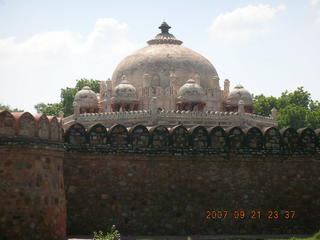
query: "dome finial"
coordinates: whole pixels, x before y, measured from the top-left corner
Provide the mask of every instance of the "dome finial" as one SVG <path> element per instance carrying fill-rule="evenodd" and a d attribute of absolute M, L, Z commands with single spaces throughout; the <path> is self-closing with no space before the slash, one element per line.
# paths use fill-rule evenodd
<path fill-rule="evenodd" d="M 171 27 L 170 27 L 164 20 L 161 25 L 160 24 L 159 29 L 161 29 L 161 33 L 168 33 L 168 32 Z"/>

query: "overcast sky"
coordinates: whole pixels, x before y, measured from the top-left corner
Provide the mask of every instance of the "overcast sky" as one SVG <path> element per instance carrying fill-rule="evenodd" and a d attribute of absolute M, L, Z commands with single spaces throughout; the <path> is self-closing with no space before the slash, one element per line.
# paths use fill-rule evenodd
<path fill-rule="evenodd" d="M 227 0 L 221 1 L 215 0 L 163 0 L 159 1 L 147 0 L 110 1 L 100 0 L 0 0 L 0 103 L 35 113 L 33 106 L 40 102 L 51 103 L 60 101 L 60 89 L 74 86 L 77 80 L 84 77 L 105 80 L 110 77 L 117 64 L 127 55 L 140 48 L 146 46 L 146 42 L 159 32 L 158 27 L 164 19 L 172 26 L 171 31 L 185 46 L 198 52 L 210 60 L 215 67 L 220 78 L 221 87 L 225 78 L 229 78 L 232 87 L 241 82 L 251 93 L 278 96 L 287 89 L 291 91 L 302 85 L 315 99 L 320 101 L 320 0 L 285 0 L 281 1 L 261 0 Z"/>

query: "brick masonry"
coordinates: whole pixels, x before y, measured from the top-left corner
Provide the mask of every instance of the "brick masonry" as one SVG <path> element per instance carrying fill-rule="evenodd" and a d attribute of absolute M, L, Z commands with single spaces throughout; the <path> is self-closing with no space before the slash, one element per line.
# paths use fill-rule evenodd
<path fill-rule="evenodd" d="M 100 123 L 88 129 L 79 124 L 75 124 L 65 131 L 62 145 L 62 132 L 60 119 L 42 116 L 33 116 L 28 113 L 11 113 L 1 111 L 0 119 L 0 239 L 66 239 L 66 230 L 68 235 L 86 235 L 101 229 L 107 229 L 115 223 L 122 234 L 133 235 L 237 234 L 306 234 L 318 231 L 320 220 L 320 178 L 319 129 L 315 131 L 307 128 L 296 131 L 291 128 L 279 130 L 273 127 L 261 130 L 257 128 L 243 129 L 236 127 L 225 129 L 218 127 L 207 128 L 201 126 L 188 129 L 181 125 L 169 129 L 164 126 L 147 127 L 140 125 L 128 129 L 120 124 L 107 129 Z"/>
<path fill-rule="evenodd" d="M 173 156 L 168 154 L 158 155 L 124 154 L 71 153 L 66 155 L 65 162 L 65 173 L 66 195 L 68 202 L 68 234 L 89 234 L 96 229 L 103 229 L 114 224 L 118 226 L 121 233 L 131 235 L 169 235 L 202 234 L 298 234 L 314 233 L 319 230 L 320 216 L 320 193 L 319 188 L 320 178 L 319 174 L 320 164 L 319 157 L 309 156 L 267 156 L 261 155 L 253 156 L 247 155 L 205 156 Z M 229 211 L 226 219 L 207 219 L 207 216 L 214 217 L 209 211 Z M 247 219 L 236 219 L 236 211 L 246 210 Z M 296 211 L 293 219 L 285 219 L 286 210 Z M 261 210 L 261 218 L 254 219 L 253 210 Z M 275 219 L 269 211 L 279 211 L 279 219 Z M 272 219 L 267 219 L 270 214 Z"/>

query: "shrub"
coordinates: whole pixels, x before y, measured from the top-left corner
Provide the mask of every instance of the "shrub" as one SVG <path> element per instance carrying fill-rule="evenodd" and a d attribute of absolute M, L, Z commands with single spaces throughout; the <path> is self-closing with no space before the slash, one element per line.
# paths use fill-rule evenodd
<path fill-rule="evenodd" d="M 117 230 L 115 225 L 114 224 L 111 228 L 111 231 L 109 232 L 104 233 L 103 231 L 93 232 L 94 237 L 93 240 L 120 240 L 121 238 L 119 231 Z"/>

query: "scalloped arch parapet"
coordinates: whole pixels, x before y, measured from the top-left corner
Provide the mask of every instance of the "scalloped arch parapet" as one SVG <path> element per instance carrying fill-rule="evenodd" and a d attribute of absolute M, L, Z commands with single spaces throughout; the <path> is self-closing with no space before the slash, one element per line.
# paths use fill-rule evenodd
<path fill-rule="evenodd" d="M 281 149 L 281 135 L 279 129 L 278 129 L 274 127 L 270 127 L 263 129 L 264 139 L 264 148 L 269 151 L 275 152 L 279 152 Z"/>
<path fill-rule="evenodd" d="M 151 147 L 158 149 L 166 148 L 169 144 L 169 131 L 166 127 L 161 125 L 157 125 L 149 129 L 150 137 L 150 141 Z"/>
<path fill-rule="evenodd" d="M 62 134 L 63 130 L 59 121 L 56 117 L 49 116 L 49 117 L 44 114 L 37 114 L 33 115 L 28 112 L 10 112 L 5 110 L 0 112 L 0 137 L 14 137 L 26 139 L 39 139 L 37 140 L 60 142 L 62 139 Z"/>
<path fill-rule="evenodd" d="M 22 137 L 27 137 L 32 138 L 36 137 L 36 123 L 35 119 L 32 114 L 31 114 L 28 112 L 13 112 L 12 114 L 15 118 L 17 123 L 16 126 L 16 135 Z"/>
<path fill-rule="evenodd" d="M 297 130 L 297 132 L 299 135 L 299 142 L 300 148 L 301 148 L 308 152 L 314 152 L 316 151 L 317 143 L 317 136 L 315 131 L 314 131 L 310 128 L 301 128 Z"/>
<path fill-rule="evenodd" d="M 37 114 L 39 115 L 34 115 L 35 121 L 36 119 L 36 124 L 37 136 L 41 139 L 49 139 L 50 137 L 50 125 L 48 117 L 44 114 Z"/>
<path fill-rule="evenodd" d="M 134 126 L 129 129 L 130 141 L 130 142 L 134 148 L 145 148 L 149 146 L 149 132 L 147 128 L 143 125 L 139 124 Z"/>
<path fill-rule="evenodd" d="M 290 151 L 295 151 L 299 149 L 299 140 L 297 131 L 293 128 L 289 127 L 290 128 L 284 128 L 280 130 L 280 132 L 282 139 L 282 144 L 283 150 Z"/>
<path fill-rule="evenodd" d="M 250 149 L 259 150 L 263 148 L 263 135 L 260 129 L 256 127 L 253 127 L 245 130 L 246 138 L 246 144 Z"/>
<path fill-rule="evenodd" d="M 9 112 L 5 110 L 4 111 L 0 111 L 0 136 L 13 136 L 15 135 L 16 123 L 15 117 Z"/>
<path fill-rule="evenodd" d="M 129 136 L 128 131 L 126 127 L 120 124 L 115 124 L 117 125 L 113 125 L 109 130 L 109 136 L 111 146 L 116 147 L 127 147 L 127 146 L 129 142 Z"/>
<path fill-rule="evenodd" d="M 197 125 L 199 126 L 195 126 L 189 129 L 189 144 L 194 148 L 201 148 L 199 149 L 207 148 L 209 144 L 209 137 L 208 130 L 203 126 Z"/>
<path fill-rule="evenodd" d="M 87 134 L 87 142 L 91 145 L 103 145 L 107 144 L 107 140 L 108 134 L 107 129 L 102 124 L 98 123 L 90 127 Z"/>
<path fill-rule="evenodd" d="M 177 148 L 185 148 L 189 145 L 188 138 L 188 131 L 186 127 L 182 125 L 178 125 L 170 129 L 169 134 L 172 147 Z"/>
<path fill-rule="evenodd" d="M 80 145 L 85 144 L 87 143 L 86 138 L 86 130 L 82 124 L 76 123 L 68 128 L 66 131 L 65 136 L 65 141 L 73 145 Z"/>
<path fill-rule="evenodd" d="M 226 134 L 225 130 L 221 127 L 219 126 L 215 126 L 217 127 L 213 127 L 209 128 L 209 146 L 214 149 L 222 151 L 226 148 L 227 142 Z"/>
<path fill-rule="evenodd" d="M 240 127 L 234 126 L 236 127 L 233 127 L 226 129 L 227 141 L 229 150 L 231 151 L 238 150 L 244 148 L 245 144 L 245 135 L 243 131 Z"/>

